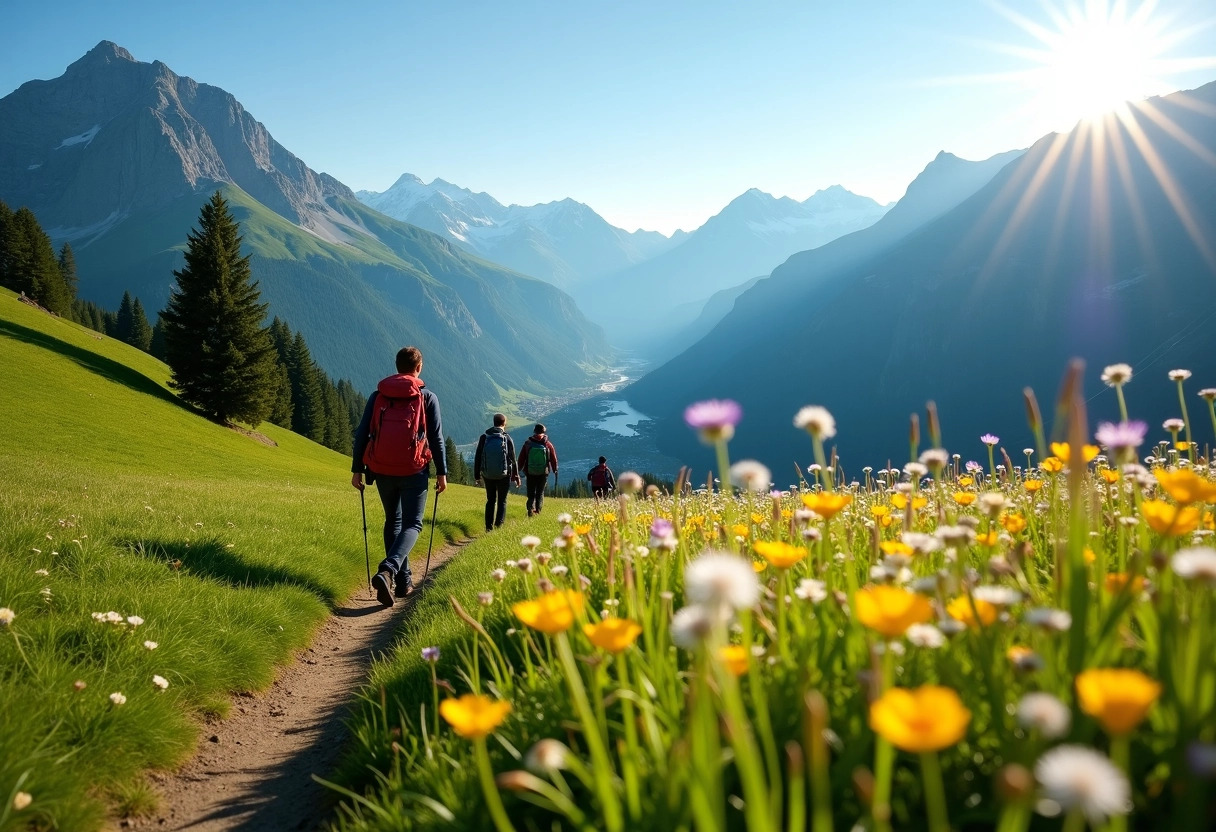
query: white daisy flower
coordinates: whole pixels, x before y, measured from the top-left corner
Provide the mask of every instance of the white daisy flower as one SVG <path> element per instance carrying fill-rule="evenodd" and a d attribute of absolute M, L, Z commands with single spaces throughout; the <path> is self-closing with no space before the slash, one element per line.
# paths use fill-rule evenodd
<path fill-rule="evenodd" d="M 2 607 L 0 610 L 0 626 L 9 626 L 15 618 L 15 612 L 11 609 L 7 607 Z"/>
<path fill-rule="evenodd" d="M 1209 547 L 1191 547 L 1178 551 L 1171 559 L 1171 567 L 1176 574 L 1187 580 L 1196 580 L 1212 585 L 1216 585 L 1216 549 Z"/>
<path fill-rule="evenodd" d="M 520 542 L 522 546 L 532 551 L 542 543 L 539 537 L 532 535 L 528 535 L 521 538 Z"/>
<path fill-rule="evenodd" d="M 714 550 L 706 550 L 687 566 L 684 573 L 685 593 L 689 601 L 695 604 L 705 604 L 711 607 L 726 607 L 734 609 L 745 609 L 753 607 L 760 598 L 760 585 L 752 565 L 749 561 L 730 553 Z"/>
<path fill-rule="evenodd" d="M 1044 797 L 1060 806 L 1066 812 L 1077 808 L 1094 824 L 1100 824 L 1108 817 L 1126 814 L 1130 809 L 1130 787 L 1125 775 L 1105 756 L 1089 748 L 1073 745 L 1064 745 L 1053 749 L 1042 756 L 1035 765 L 1035 776 L 1043 786 Z"/>
<path fill-rule="evenodd" d="M 801 579 L 793 594 L 800 599 L 816 604 L 821 602 L 827 598 L 826 584 L 822 581 L 808 578 Z"/>
<path fill-rule="evenodd" d="M 109 700 L 116 706 L 120 706 L 126 703 L 127 699 L 121 692 L 114 692 L 109 695 Z"/>
<path fill-rule="evenodd" d="M 913 624 L 905 631 L 905 635 L 909 642 L 915 646 L 933 649 L 943 646 L 945 642 L 945 634 L 935 626 L 928 624 Z"/>
<path fill-rule="evenodd" d="M 1123 363 L 1106 366 L 1101 376 L 1102 381 L 1109 386 L 1113 387 L 1125 384 L 1131 380 L 1133 373 L 1131 365 Z"/>
<path fill-rule="evenodd" d="M 162 691 L 168 688 L 169 684 L 168 680 L 162 676 L 158 675 L 154 675 L 152 678 L 152 683 Z"/>
<path fill-rule="evenodd" d="M 1056 739 L 1068 734 L 1071 722 L 1071 714 L 1068 706 L 1051 694 L 1039 692 L 1032 692 L 1022 697 L 1017 707 L 1017 719 L 1024 729 L 1038 731 L 1045 739 Z"/>
<path fill-rule="evenodd" d="M 144 619 L 142 617 L 134 615 L 126 617 L 126 623 L 133 627 L 138 627 L 144 623 Z"/>
<path fill-rule="evenodd" d="M 834 437 L 836 433 L 836 424 L 834 418 L 828 410 L 820 406 L 805 406 L 798 411 L 793 420 L 794 426 L 807 431 L 810 435 L 823 439 L 828 439 Z"/>
<path fill-rule="evenodd" d="M 1192 376 L 1192 372 L 1185 369 L 1177 369 L 1169 371 L 1168 376 L 1171 381 L 1184 381 L 1188 379 Z"/>
<path fill-rule="evenodd" d="M 1017 590 L 1008 587 L 998 586 L 978 586 L 973 589 L 973 596 L 978 600 L 982 600 L 999 607 L 1011 606 L 1022 599 L 1021 593 Z"/>
<path fill-rule="evenodd" d="M 678 647 L 688 650 L 696 649 L 710 633 L 714 624 L 714 619 L 705 608 L 698 605 L 691 605 L 677 610 L 673 616 L 670 630 L 673 643 Z"/>
<path fill-rule="evenodd" d="M 158 643 L 154 641 L 147 640 L 143 642 L 144 648 L 148 650 L 154 650 L 158 648 Z"/>
<path fill-rule="evenodd" d="M 1036 626 L 1055 631 L 1067 631 L 1071 626 L 1072 620 L 1071 615 L 1067 611 L 1051 608 L 1033 608 L 1026 611 L 1024 618 L 1025 623 L 1031 626 Z"/>

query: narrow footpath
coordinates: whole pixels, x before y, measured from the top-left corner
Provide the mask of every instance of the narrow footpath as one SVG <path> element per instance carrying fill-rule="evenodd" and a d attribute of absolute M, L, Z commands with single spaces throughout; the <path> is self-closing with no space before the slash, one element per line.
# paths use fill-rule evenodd
<path fill-rule="evenodd" d="M 431 562 L 431 575 L 408 599 L 399 599 L 392 609 L 384 609 L 364 587 L 355 594 L 324 623 L 313 643 L 282 668 L 272 686 L 264 692 L 236 696 L 228 719 L 205 727 L 196 756 L 176 773 L 151 775 L 162 797 L 160 811 L 150 818 L 121 822 L 121 828 L 144 828 L 198 832 L 290 832 L 319 829 L 329 817 L 334 795 L 311 779 L 313 774 L 329 778 L 340 757 L 346 739 L 344 720 L 368 673 L 372 659 L 390 646 L 404 616 L 411 614 L 417 594 L 427 591 L 437 568 L 455 556 L 467 541 L 435 550 Z"/>

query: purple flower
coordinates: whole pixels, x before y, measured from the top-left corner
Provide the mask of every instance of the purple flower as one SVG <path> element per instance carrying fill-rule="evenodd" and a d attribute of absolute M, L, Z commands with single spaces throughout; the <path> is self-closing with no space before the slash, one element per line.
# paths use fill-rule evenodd
<path fill-rule="evenodd" d="M 436 646 L 422 648 L 421 655 L 424 660 L 433 663 L 438 661 L 440 657 L 440 648 Z"/>
<path fill-rule="evenodd" d="M 967 472 L 974 473 L 982 470 L 982 465 L 974 460 L 970 460 L 966 462 L 964 467 Z"/>
<path fill-rule="evenodd" d="M 691 427 L 699 431 L 703 440 L 712 441 L 732 438 L 735 426 L 741 420 L 742 410 L 738 403 L 731 400 L 708 400 L 687 406 L 684 414 L 686 423 Z"/>
<path fill-rule="evenodd" d="M 1113 451 L 1140 447 L 1149 428 L 1144 421 L 1131 421 L 1114 424 L 1108 422 L 1100 423 L 1094 437 L 1098 443 Z"/>
<path fill-rule="evenodd" d="M 673 526 L 672 522 L 664 518 L 658 518 L 652 524 L 650 531 L 650 535 L 652 539 L 662 539 L 667 537 L 673 533 Z"/>
<path fill-rule="evenodd" d="M 992 434 L 985 434 L 980 437 L 980 441 L 986 445 L 991 446 L 995 446 L 1000 442 L 999 437 Z"/>

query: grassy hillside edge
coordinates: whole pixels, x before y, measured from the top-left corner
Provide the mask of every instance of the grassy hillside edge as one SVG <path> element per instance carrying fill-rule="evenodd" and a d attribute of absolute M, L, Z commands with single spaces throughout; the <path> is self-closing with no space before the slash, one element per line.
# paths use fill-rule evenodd
<path fill-rule="evenodd" d="M 258 427 L 268 442 L 206 421 L 182 405 L 166 387 L 167 367 L 135 349 L 20 303 L 10 291 L 0 296 L 0 538 L 0 605 L 14 612 L 0 632 L 0 776 L 0 829 L 98 829 L 109 812 L 149 812 L 156 798 L 141 772 L 172 766 L 191 754 L 202 720 L 225 713 L 230 694 L 268 686 L 276 667 L 307 642 L 331 609 L 365 580 L 359 506 L 344 457 L 269 423 Z M 480 528 L 481 497 L 475 489 L 453 487 L 444 496 L 436 541 L 467 537 Z M 368 519 L 374 557 L 381 513 L 374 495 L 369 495 Z M 18 811 L 12 798 L 21 791 L 33 799 Z"/>

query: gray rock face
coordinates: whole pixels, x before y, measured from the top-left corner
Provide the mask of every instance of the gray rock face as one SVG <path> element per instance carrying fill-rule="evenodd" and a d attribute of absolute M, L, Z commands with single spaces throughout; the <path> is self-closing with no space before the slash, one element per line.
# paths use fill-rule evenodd
<path fill-rule="evenodd" d="M 0 147 L 5 149 L 6 163 L 0 163 L 0 191 L 11 204 L 33 207 L 43 224 L 65 239 L 98 231 L 122 216 L 231 182 L 285 218 L 333 242 L 343 238 L 342 226 L 349 224 L 325 202 L 331 196 L 353 198 L 353 192 L 331 177 L 317 174 L 287 150 L 226 91 L 178 75 L 161 62 L 138 63 L 127 50 L 105 40 L 51 81 L 30 81 L 0 101 Z"/>

